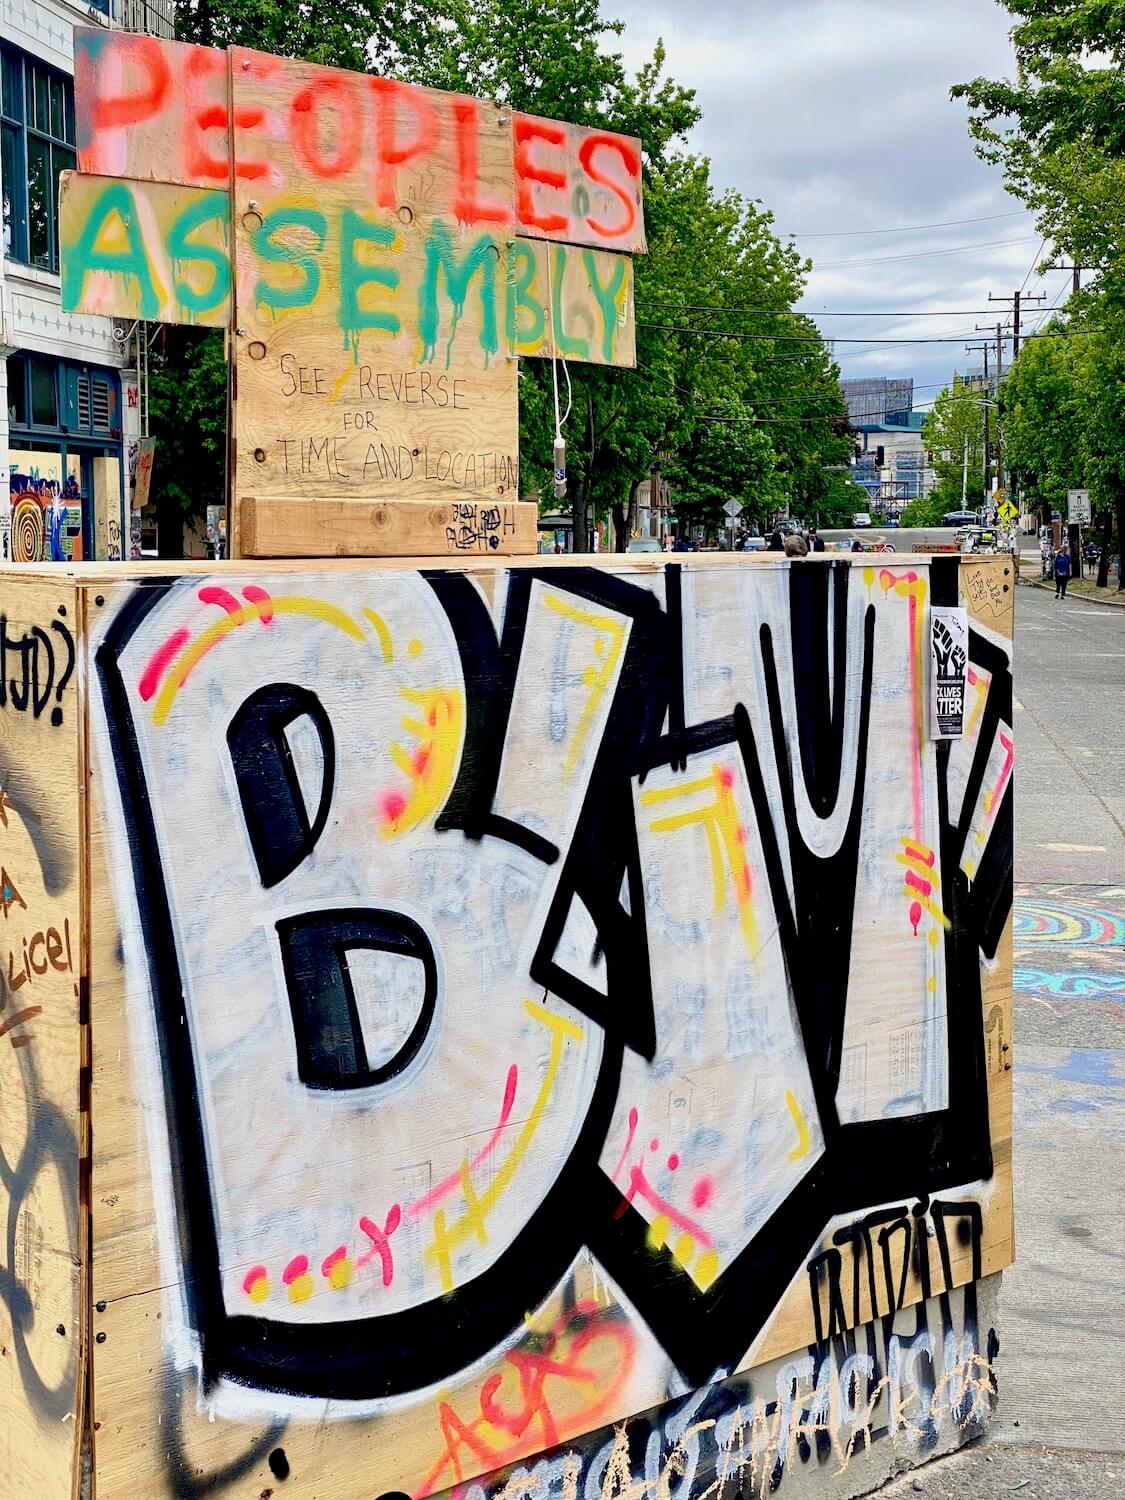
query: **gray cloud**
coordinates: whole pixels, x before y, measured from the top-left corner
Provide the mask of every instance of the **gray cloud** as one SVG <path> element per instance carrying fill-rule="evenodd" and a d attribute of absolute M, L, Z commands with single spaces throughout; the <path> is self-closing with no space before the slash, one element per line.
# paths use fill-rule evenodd
<path fill-rule="evenodd" d="M 914 375 L 920 404 L 955 370 L 970 367 L 960 336 L 977 339 L 973 325 L 1004 314 L 987 302 L 988 293 L 1007 294 L 1022 282 L 1040 246 L 1032 218 L 1004 190 L 1000 172 L 976 159 L 966 128 L 966 109 L 948 98 L 951 85 L 978 75 L 1009 76 L 1014 72 L 1006 12 L 990 0 L 712 0 L 603 0 L 603 12 L 627 22 L 619 46 L 631 67 L 648 58 L 658 37 L 664 37 L 671 76 L 695 90 L 704 116 L 689 145 L 711 159 L 715 185 L 733 187 L 772 211 L 779 234 L 798 234 L 797 247 L 814 262 L 804 303 L 827 336 L 847 339 L 956 337 L 952 344 L 865 346 L 837 342 L 836 355 L 844 373 Z M 1027 292 L 1047 291 L 1047 307 L 1063 290 L 1067 277 L 1058 273 L 1029 280 Z M 902 313 L 901 319 L 828 317 L 828 309 Z M 905 315 L 931 309 L 983 310 L 981 315 L 917 319 Z M 905 233 L 896 227 L 963 219 L 980 221 Z M 917 253 L 971 245 L 968 251 L 914 258 Z"/>

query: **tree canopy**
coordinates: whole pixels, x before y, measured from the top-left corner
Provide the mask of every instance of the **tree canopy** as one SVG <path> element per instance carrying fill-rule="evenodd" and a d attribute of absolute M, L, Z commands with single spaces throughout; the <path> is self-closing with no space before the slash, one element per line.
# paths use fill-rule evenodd
<path fill-rule="evenodd" d="M 1061 504 L 1068 488 L 1088 487 L 1099 511 L 1103 545 L 1099 582 L 1105 583 L 1115 521 L 1119 550 L 1125 533 L 1125 277 L 1119 257 L 1125 219 L 1125 7 L 1117 0 L 1004 0 L 1015 21 L 1011 32 L 1017 66 L 1015 79 L 977 79 L 954 87 L 953 95 L 969 102 L 978 155 L 1003 167 L 1009 189 L 1036 211 L 1039 232 L 1086 274 L 1087 282 L 1052 323 L 1024 342 L 1001 394 L 1006 458 L 1033 499 L 1044 509 Z"/>

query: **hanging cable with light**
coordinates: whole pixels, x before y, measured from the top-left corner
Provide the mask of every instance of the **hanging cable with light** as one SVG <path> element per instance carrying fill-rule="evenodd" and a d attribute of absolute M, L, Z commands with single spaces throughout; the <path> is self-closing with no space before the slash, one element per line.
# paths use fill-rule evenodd
<path fill-rule="evenodd" d="M 562 434 L 562 426 L 569 417 L 572 407 L 572 387 L 565 357 L 563 361 L 563 370 L 567 385 L 568 399 L 565 413 L 560 417 L 557 344 L 555 335 L 553 289 L 550 248 L 546 252 L 548 291 L 548 317 L 550 329 L 553 402 L 555 425 L 553 456 L 555 498 L 562 499 L 567 495 L 566 452 L 565 440 Z"/>

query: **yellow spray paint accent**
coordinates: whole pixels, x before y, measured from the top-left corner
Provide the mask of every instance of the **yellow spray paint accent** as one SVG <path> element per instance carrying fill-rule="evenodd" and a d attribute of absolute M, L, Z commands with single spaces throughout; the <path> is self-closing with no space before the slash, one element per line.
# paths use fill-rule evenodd
<path fill-rule="evenodd" d="M 678 800 L 694 794 L 714 792 L 714 800 L 694 809 L 657 818 L 649 826 L 653 833 L 672 832 L 690 826 L 702 826 L 706 835 L 710 860 L 715 913 L 720 916 L 726 907 L 727 873 L 733 886 L 745 946 L 751 962 L 756 965 L 759 950 L 750 871 L 744 847 L 745 831 L 742 827 L 733 790 L 733 773 L 715 764 L 709 776 L 682 784 L 641 792 L 640 803 L 645 808 Z"/>
<path fill-rule="evenodd" d="M 364 645 L 368 641 L 361 627 L 347 614 L 335 606 L 324 601 L 298 596 L 283 596 L 248 603 L 205 629 L 177 658 L 157 698 L 153 715 L 153 723 L 160 726 L 166 721 L 176 697 L 193 668 L 210 650 L 243 624 L 270 616 L 289 615 L 315 619 L 332 626 Z"/>
<path fill-rule="evenodd" d="M 293 1278 L 288 1287 L 288 1294 L 289 1300 L 295 1303 L 300 1303 L 310 1299 L 314 1289 L 312 1276 L 306 1273 Z"/>
<path fill-rule="evenodd" d="M 608 640 L 609 648 L 607 652 L 599 638 L 595 637 L 594 650 L 595 656 L 604 656 L 599 665 L 588 667 L 582 674 L 583 683 L 590 691 L 581 714 L 570 747 L 563 764 L 563 774 L 567 779 L 574 773 L 589 734 L 596 713 L 607 688 L 613 680 L 624 644 L 625 630 L 622 621 L 575 605 L 556 595 L 545 593 L 543 597 L 546 607 L 574 623 L 601 633 Z"/>
<path fill-rule="evenodd" d="M 354 1264 L 346 1255 L 332 1263 L 327 1274 L 327 1278 L 333 1290 L 344 1290 L 354 1281 Z"/>
<path fill-rule="evenodd" d="M 672 1248 L 672 1254 L 674 1259 L 682 1268 L 687 1269 L 692 1261 L 695 1250 L 695 1240 L 690 1234 L 685 1232 L 677 1238 Z"/>
<path fill-rule="evenodd" d="M 936 889 L 940 889 L 941 885 L 940 879 L 932 867 L 928 866 L 924 862 L 905 854 L 899 854 L 895 856 L 897 862 L 916 873 Z"/>
<path fill-rule="evenodd" d="M 700 1255 L 691 1273 L 694 1281 L 701 1290 L 707 1290 L 717 1277 L 720 1267 L 719 1255 L 713 1248 L 709 1248 Z"/>
<path fill-rule="evenodd" d="M 903 885 L 903 895 L 913 902 L 915 901 L 946 930 L 950 930 L 951 922 L 942 909 L 929 898 L 923 895 L 913 888 Z"/>
<path fill-rule="evenodd" d="M 670 1221 L 666 1215 L 660 1214 L 651 1221 L 647 1234 L 647 1245 L 654 1250 L 661 1250 L 666 1242 L 670 1226 Z"/>
<path fill-rule="evenodd" d="M 530 1017 L 550 1031 L 550 1051 L 543 1079 L 526 1121 L 489 1187 L 483 1194 L 468 1201 L 465 1213 L 447 1226 L 443 1209 L 435 1211 L 433 1222 L 433 1241 L 424 1249 L 423 1260 L 436 1264 L 444 1293 L 454 1290 L 451 1252 L 475 1233 L 479 1238 L 488 1216 L 508 1187 L 526 1154 L 544 1116 L 567 1042 L 583 1043 L 585 1035 L 581 1028 L 566 1018 L 535 1002 L 525 1001 L 524 1008 Z M 464 1186 L 468 1168 L 467 1159 L 462 1164 L 462 1182 Z"/>
<path fill-rule="evenodd" d="M 394 659 L 392 638 L 389 629 L 381 616 L 376 612 L 366 607 L 362 609 L 362 613 L 375 630 L 380 642 L 384 662 L 389 665 Z"/>
<path fill-rule="evenodd" d="M 423 823 L 444 803 L 454 776 L 460 752 L 465 718 L 463 693 L 459 690 L 438 688 L 424 691 L 400 688 L 400 695 L 420 712 L 421 718 L 405 717 L 400 721 L 403 729 L 418 740 L 418 747 L 413 754 L 396 742 L 389 747 L 391 759 L 411 785 L 404 808 L 398 815 L 385 821 L 381 830 L 384 838 L 393 838 Z"/>
<path fill-rule="evenodd" d="M 808 1154 L 811 1142 L 810 1131 L 800 1106 L 792 1090 L 786 1089 L 785 1100 L 797 1133 L 797 1145 L 786 1154 L 789 1161 L 796 1162 Z"/>

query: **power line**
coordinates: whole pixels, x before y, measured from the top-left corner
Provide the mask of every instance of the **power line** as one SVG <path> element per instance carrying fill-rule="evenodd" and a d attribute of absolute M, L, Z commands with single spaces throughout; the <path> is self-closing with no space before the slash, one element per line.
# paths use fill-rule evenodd
<path fill-rule="evenodd" d="M 888 228 L 847 231 L 787 232 L 789 238 L 833 238 L 890 234 L 987 222 L 1018 216 L 1031 212 L 1028 208 L 1005 213 L 951 221 L 923 224 L 892 226 Z"/>
<path fill-rule="evenodd" d="M 836 261 L 813 261 L 813 270 L 846 267 L 856 267 L 923 258 L 930 258 L 965 253 L 986 248 L 1024 244 L 1033 240 L 1035 236 L 1024 236 L 1002 241 L 988 242 L 976 242 L 944 249 L 865 259 L 848 259 Z"/>
<path fill-rule="evenodd" d="M 776 309 L 761 307 L 729 307 L 720 305 L 665 303 L 637 297 L 635 305 L 684 312 L 706 312 L 753 315 L 799 316 L 808 318 L 831 317 L 875 317 L 894 318 L 962 316 L 978 316 L 993 313 L 995 309 L 939 309 L 884 311 L 789 309 Z"/>
<path fill-rule="evenodd" d="M 823 345 L 825 341 L 821 335 L 762 334 L 745 332 L 737 330 L 693 328 L 680 325 L 668 325 L 638 320 L 636 326 L 653 330 L 685 334 L 706 338 L 726 338 L 751 342 L 797 342 Z M 889 338 L 871 339 L 849 338 L 832 338 L 831 343 L 867 345 L 906 345 L 964 343 L 964 336 L 940 336 L 911 339 Z M 1037 333 L 1027 336 L 1033 338 L 1059 337 L 1064 335 L 1047 332 Z M 1090 329 L 1071 330 L 1072 334 L 1100 332 L 1104 330 Z"/>

